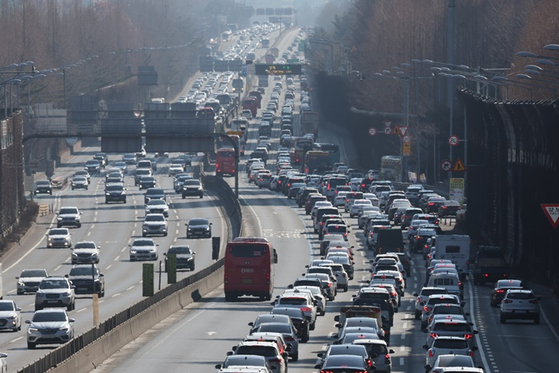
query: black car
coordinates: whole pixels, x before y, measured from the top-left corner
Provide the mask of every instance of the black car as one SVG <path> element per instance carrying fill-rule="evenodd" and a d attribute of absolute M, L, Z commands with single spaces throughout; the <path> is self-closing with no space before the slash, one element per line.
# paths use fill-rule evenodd
<path fill-rule="evenodd" d="M 100 165 L 99 161 L 95 160 L 88 160 L 85 165 L 85 170 L 89 172 L 91 174 L 96 174 L 100 172 L 101 165 Z"/>
<path fill-rule="evenodd" d="M 37 181 L 36 183 L 36 187 L 34 193 L 35 195 L 40 194 L 47 194 L 52 195 L 52 187 L 51 183 L 47 180 L 43 180 L 41 181 Z"/>
<path fill-rule="evenodd" d="M 101 167 L 105 167 L 108 163 L 108 158 L 107 154 L 103 152 L 98 152 L 100 153 L 96 153 L 93 157 L 93 159 L 98 161 Z"/>
<path fill-rule="evenodd" d="M 114 201 L 126 203 L 126 190 L 123 183 L 110 183 L 105 185 L 105 203 L 114 202 Z"/>
<path fill-rule="evenodd" d="M 161 188 L 153 188 L 153 187 L 147 189 L 144 197 L 144 203 L 148 203 L 150 199 L 159 199 L 167 201 L 166 200 L 166 196 L 164 190 Z"/>
<path fill-rule="evenodd" d="M 195 256 L 196 252 L 191 250 L 188 245 L 178 245 L 176 246 L 170 246 L 169 250 L 165 254 L 165 272 L 169 271 L 168 270 L 168 259 L 170 255 L 176 255 L 176 269 L 189 269 L 194 272 L 195 268 Z"/>
<path fill-rule="evenodd" d="M 153 188 L 156 186 L 156 179 L 152 176 L 141 176 L 140 180 L 139 181 L 139 190 Z"/>
<path fill-rule="evenodd" d="M 490 295 L 490 303 L 492 307 L 498 307 L 505 296 L 506 292 L 510 289 L 524 289 L 524 286 L 521 280 L 513 279 L 501 279 L 496 282 L 493 290 Z"/>
<path fill-rule="evenodd" d="M 211 230 L 212 223 L 206 219 L 202 218 L 195 218 L 188 221 L 190 222 L 186 224 L 187 228 L 186 237 L 188 239 L 193 237 L 212 238 L 212 228 Z"/>
<path fill-rule="evenodd" d="M 297 332 L 297 337 L 304 343 L 308 342 L 309 338 L 310 338 L 309 331 L 310 330 L 309 321 L 305 316 L 304 312 L 300 308 L 282 307 L 275 307 L 269 312 L 272 314 L 280 314 L 289 316 L 294 325 Z"/>
<path fill-rule="evenodd" d="M 457 211 L 459 210 L 461 206 L 459 202 L 458 201 L 450 200 L 445 200 L 442 205 L 439 206 L 438 211 L 438 216 L 441 218 L 447 216 L 456 216 Z"/>
<path fill-rule="evenodd" d="M 104 297 L 105 293 L 105 285 L 104 276 L 95 264 L 83 264 L 74 266 L 66 277 L 70 280 L 74 287 L 75 294 L 88 294 L 97 293 L 99 297 Z"/>

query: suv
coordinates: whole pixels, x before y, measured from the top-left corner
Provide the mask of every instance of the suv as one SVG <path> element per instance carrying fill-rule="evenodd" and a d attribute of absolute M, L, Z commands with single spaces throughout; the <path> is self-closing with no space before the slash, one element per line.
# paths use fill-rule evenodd
<path fill-rule="evenodd" d="M 199 196 L 199 198 L 203 198 L 203 193 L 204 195 L 203 188 L 201 182 L 197 179 L 184 180 L 181 194 L 183 199 L 187 196 Z"/>
<path fill-rule="evenodd" d="M 239 354 L 248 355 L 258 355 L 266 357 L 267 360 L 274 372 L 279 373 L 287 373 L 287 368 L 288 352 L 280 352 L 277 343 L 264 341 L 243 341 L 233 348 L 235 356 Z"/>
<path fill-rule="evenodd" d="M 144 203 L 147 204 L 150 200 L 154 199 L 158 199 L 166 201 L 166 196 L 164 190 L 161 188 L 148 188 L 144 196 Z"/>
<path fill-rule="evenodd" d="M 44 278 L 48 277 L 48 272 L 44 269 L 24 269 L 21 273 L 19 277 L 16 277 L 17 281 L 17 295 L 22 295 L 26 293 L 35 293 L 38 289 L 40 283 Z"/>
<path fill-rule="evenodd" d="M 99 298 L 104 297 L 105 293 L 105 285 L 104 276 L 95 264 L 92 265 L 88 264 L 84 264 L 80 265 L 75 265 L 70 271 L 67 277 L 75 287 L 75 293 L 80 294 L 90 294 L 94 293 L 98 294 Z"/>
<path fill-rule="evenodd" d="M 50 309 L 35 312 L 32 319 L 25 322 L 29 325 L 27 333 L 27 343 L 28 349 L 34 349 L 37 344 L 62 344 L 67 342 L 74 337 L 73 318 L 69 318 L 65 310 Z"/>
<path fill-rule="evenodd" d="M 142 227 L 142 236 L 145 237 L 149 235 L 160 235 L 167 236 L 168 232 L 168 226 L 165 217 L 162 213 L 150 213 L 145 215 L 144 221 Z"/>
<path fill-rule="evenodd" d="M 91 241 L 82 241 L 77 243 L 76 243 L 73 249 L 71 259 L 72 264 L 76 264 L 85 263 L 83 264 L 99 263 L 99 259 L 100 249 L 95 242 Z"/>
<path fill-rule="evenodd" d="M 105 185 L 105 203 L 116 201 L 121 201 L 126 204 L 126 189 L 123 183 L 109 183 Z"/>
<path fill-rule="evenodd" d="M 140 180 L 142 176 L 152 176 L 152 170 L 149 168 L 140 168 L 135 170 L 134 181 L 134 185 L 137 186 L 139 185 Z"/>
<path fill-rule="evenodd" d="M 35 311 L 40 310 L 46 307 L 54 307 L 59 306 L 66 307 L 68 311 L 75 309 L 75 296 L 74 287 L 68 278 L 62 277 L 47 277 L 41 281 L 35 296 Z"/>
<path fill-rule="evenodd" d="M 81 227 L 81 219 L 80 217 L 81 213 L 77 207 L 61 207 L 58 213 L 57 224 L 58 228 L 65 226 L 73 226 L 79 228 Z"/>
<path fill-rule="evenodd" d="M 103 152 L 98 152 L 100 153 L 96 153 L 93 157 L 94 160 L 98 161 L 101 166 L 101 167 L 105 167 L 108 163 L 108 158 L 107 154 Z"/>
<path fill-rule="evenodd" d="M 536 325 L 540 323 L 540 309 L 538 303 L 539 298 L 535 296 L 532 290 L 514 289 L 508 289 L 500 305 L 500 322 L 504 324 L 509 319 L 532 319 Z"/>
<path fill-rule="evenodd" d="M 100 172 L 101 165 L 100 165 L 99 161 L 95 160 L 88 160 L 85 165 L 84 169 L 88 171 L 91 174 L 95 174 Z"/>
<path fill-rule="evenodd" d="M 271 303 L 274 307 L 283 307 L 299 309 L 305 314 L 305 316 L 309 322 L 309 329 L 314 331 L 316 322 L 317 314 L 317 308 L 313 297 L 308 293 L 299 292 L 297 293 L 290 291 L 279 296 L 275 301 Z"/>
<path fill-rule="evenodd" d="M 428 300 L 429 296 L 439 294 L 448 294 L 447 289 L 442 287 L 423 287 L 419 293 L 415 292 L 414 291 L 413 296 L 417 297 L 415 304 L 415 319 L 417 320 L 421 319 L 422 312 L 425 304 Z"/>
<path fill-rule="evenodd" d="M 40 193 L 43 193 L 47 194 L 52 195 L 52 186 L 50 182 L 51 181 L 46 180 L 36 181 L 36 185 L 34 193 L 36 195 Z"/>

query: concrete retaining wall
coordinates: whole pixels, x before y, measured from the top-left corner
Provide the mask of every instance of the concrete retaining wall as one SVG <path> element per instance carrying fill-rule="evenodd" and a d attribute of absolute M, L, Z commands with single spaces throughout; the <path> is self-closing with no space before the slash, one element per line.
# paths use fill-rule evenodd
<path fill-rule="evenodd" d="M 223 267 L 205 278 L 189 286 L 188 286 L 149 308 L 137 316 L 127 321 L 77 353 L 56 367 L 49 370 L 49 372 L 62 373 L 81 373 L 89 372 L 123 347 L 138 337 L 143 333 L 167 317 L 183 308 L 187 305 L 199 299 L 222 284 L 223 280 Z"/>

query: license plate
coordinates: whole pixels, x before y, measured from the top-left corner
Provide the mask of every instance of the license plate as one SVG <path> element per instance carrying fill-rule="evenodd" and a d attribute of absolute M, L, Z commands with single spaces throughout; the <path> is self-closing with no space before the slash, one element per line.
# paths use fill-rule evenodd
<path fill-rule="evenodd" d="M 58 301 L 56 300 L 47 300 L 47 303 L 58 303 Z"/>
<path fill-rule="evenodd" d="M 242 283 L 247 284 L 253 283 L 251 282 L 254 281 L 250 278 L 244 278 L 246 279 L 242 279 Z"/>
<path fill-rule="evenodd" d="M 83 291 L 87 290 L 87 287 L 81 287 L 76 289 L 79 291 Z"/>

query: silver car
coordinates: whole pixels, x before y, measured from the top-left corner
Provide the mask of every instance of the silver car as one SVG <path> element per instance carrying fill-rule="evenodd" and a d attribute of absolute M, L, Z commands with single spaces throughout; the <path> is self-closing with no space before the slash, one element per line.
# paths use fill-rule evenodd
<path fill-rule="evenodd" d="M 94 263 L 99 264 L 100 249 L 95 242 L 91 241 L 82 241 L 77 243 L 76 243 L 72 251 L 71 260 L 72 264 L 80 264 L 84 263 L 87 264 Z"/>
<path fill-rule="evenodd" d="M 390 373 L 392 370 L 392 362 L 391 358 L 389 354 L 393 354 L 395 350 L 388 349 L 386 341 L 379 339 L 357 339 L 353 341 L 353 344 L 359 345 L 363 345 L 367 350 L 369 358 L 373 361 L 374 365 L 376 368 L 375 372 L 383 372 Z"/>
<path fill-rule="evenodd" d="M 29 349 L 34 349 L 37 344 L 62 344 L 67 342 L 74 337 L 74 329 L 72 324 L 75 319 L 69 318 L 65 310 L 57 309 L 47 309 L 40 311 L 36 311 L 33 316 L 32 320 L 26 320 L 26 322 L 29 326 L 27 332 L 27 345 Z"/>
<path fill-rule="evenodd" d="M 20 276 L 16 277 L 17 283 L 17 295 L 22 295 L 26 293 L 34 293 L 38 290 L 40 282 L 46 277 L 48 277 L 48 272 L 44 269 L 25 269 L 21 272 Z"/>
<path fill-rule="evenodd" d="M 46 234 L 47 240 L 47 248 L 55 248 L 59 247 L 66 248 L 71 248 L 72 244 L 70 232 L 68 228 L 53 228 Z"/>
<path fill-rule="evenodd" d="M 510 289 L 507 292 L 500 305 L 500 322 L 503 323 L 510 319 L 532 319 L 536 325 L 540 323 L 540 309 L 538 303 L 539 298 L 535 296 L 532 290 Z"/>
<path fill-rule="evenodd" d="M 75 296 L 74 287 L 68 279 L 64 277 L 47 277 L 42 280 L 35 295 L 35 311 L 40 310 L 46 307 L 65 307 L 69 310 L 73 310 L 75 307 Z"/>

